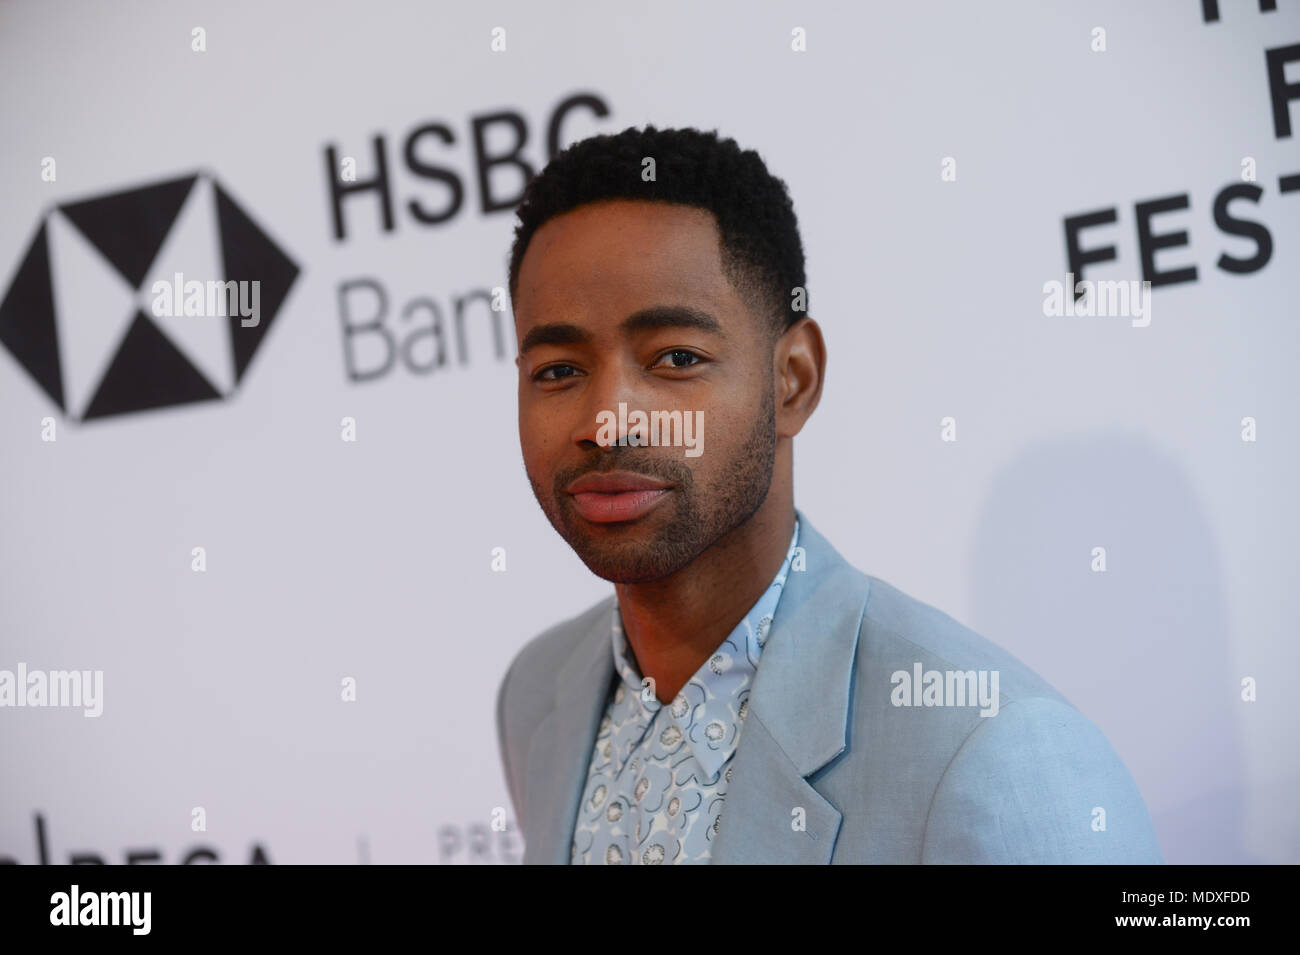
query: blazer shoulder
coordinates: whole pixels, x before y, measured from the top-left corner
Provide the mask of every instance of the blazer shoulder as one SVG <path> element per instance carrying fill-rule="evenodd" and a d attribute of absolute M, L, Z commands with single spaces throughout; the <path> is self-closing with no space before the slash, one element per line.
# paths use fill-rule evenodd
<path fill-rule="evenodd" d="M 602 615 L 612 614 L 615 597 L 610 595 L 578 614 L 556 624 L 530 639 L 515 655 L 502 681 L 502 692 L 509 683 L 513 695 L 544 686 L 552 690 L 559 671 L 576 645 Z"/>
<path fill-rule="evenodd" d="M 533 730 L 554 707 L 557 677 L 561 668 L 569 658 L 578 641 L 595 625 L 600 616 L 612 614 L 615 596 L 611 595 L 586 610 L 549 628 L 531 639 L 516 653 L 501 680 L 497 693 L 495 712 L 499 749 L 509 791 L 515 806 L 517 818 L 523 818 L 523 794 L 520 784 Z"/>
<path fill-rule="evenodd" d="M 999 695 L 1004 703 L 1018 699 L 1044 697 L 1068 704 L 1067 700 L 1042 677 L 1002 647 L 937 608 L 909 595 L 881 579 L 869 576 L 870 588 L 860 633 L 866 664 L 892 673 L 898 670 L 909 671 L 918 662 L 926 669 L 936 668 L 960 671 L 998 671 Z"/>
<path fill-rule="evenodd" d="M 862 687 L 870 688 L 858 719 L 863 738 L 872 742 L 927 800 L 919 804 L 920 857 L 924 862 L 1160 862 L 1160 852 L 1146 807 L 1133 779 L 1101 731 L 1049 683 L 1006 650 L 937 609 L 872 576 L 859 637 L 857 675 Z M 896 673 L 912 678 L 918 665 L 922 671 L 947 671 L 987 673 L 997 701 L 993 707 L 946 703 L 917 710 L 913 692 L 901 694 L 902 706 L 893 697 Z"/>
<path fill-rule="evenodd" d="M 923 838 L 922 861 L 929 863 L 1058 864 L 1160 864 L 1163 860 L 1156 832 L 1136 783 L 1099 729 L 1072 707 L 1056 700 L 1032 698 L 1015 702 L 974 729 L 946 768 L 931 802 Z"/>

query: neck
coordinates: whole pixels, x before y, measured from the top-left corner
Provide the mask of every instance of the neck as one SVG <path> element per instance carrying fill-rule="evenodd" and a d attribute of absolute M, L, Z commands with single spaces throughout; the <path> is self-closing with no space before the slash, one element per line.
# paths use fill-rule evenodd
<path fill-rule="evenodd" d="M 774 484 L 763 504 L 750 519 L 724 536 L 686 566 L 668 577 L 642 584 L 616 584 L 617 599 L 625 633 L 643 677 L 651 678 L 659 702 L 668 704 L 729 635 L 767 589 L 784 561 L 795 524 L 792 490 L 788 484 L 781 490 Z"/>

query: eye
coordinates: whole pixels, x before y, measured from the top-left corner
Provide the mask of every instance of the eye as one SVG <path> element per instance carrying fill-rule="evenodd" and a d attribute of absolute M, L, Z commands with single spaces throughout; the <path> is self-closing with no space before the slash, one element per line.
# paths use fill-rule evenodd
<path fill-rule="evenodd" d="M 554 381 L 573 376 L 570 374 L 562 374 L 550 375 L 551 372 L 560 372 L 567 369 L 569 372 L 577 373 L 573 366 L 565 364 L 557 364 L 548 366 L 540 370 L 533 376 L 533 380 L 538 381 Z"/>
<path fill-rule="evenodd" d="M 677 368 L 682 368 L 691 367 L 692 365 L 702 363 L 705 359 L 692 351 L 684 349 L 676 349 L 663 353 L 654 365 L 658 365 L 663 359 L 671 359 L 668 367 Z M 688 360 L 682 363 L 678 363 L 677 358 L 683 358 Z"/>

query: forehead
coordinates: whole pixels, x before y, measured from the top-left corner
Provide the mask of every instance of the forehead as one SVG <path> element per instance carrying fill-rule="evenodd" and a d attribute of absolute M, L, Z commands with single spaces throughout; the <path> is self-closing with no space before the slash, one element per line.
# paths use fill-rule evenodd
<path fill-rule="evenodd" d="M 737 296 L 723 273 L 719 235 L 713 214 L 705 209 L 653 201 L 611 200 L 581 206 L 545 222 L 533 235 L 520 266 L 515 311 L 521 329 L 561 312 L 603 314 L 613 321 L 636 309 L 665 304 L 692 305 L 716 313 L 728 314 L 739 307 Z"/>

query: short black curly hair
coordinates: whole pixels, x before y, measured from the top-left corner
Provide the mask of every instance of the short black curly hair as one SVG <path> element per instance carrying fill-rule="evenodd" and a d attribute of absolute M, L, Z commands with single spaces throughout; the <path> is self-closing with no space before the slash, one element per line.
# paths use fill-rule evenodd
<path fill-rule="evenodd" d="M 793 204 L 784 182 L 770 173 L 757 151 L 741 149 L 732 138 L 720 139 L 717 132 L 690 128 L 658 129 L 649 124 L 643 129 L 630 127 L 618 133 L 594 136 L 576 143 L 557 154 L 529 184 L 516 210 L 517 220 L 509 264 L 509 292 L 515 300 L 520 267 L 531 238 L 546 221 L 582 205 L 608 199 L 636 199 L 682 204 L 708 210 L 714 215 L 720 234 L 723 269 L 729 281 L 757 310 L 768 315 L 775 336 L 806 315 L 807 301 L 804 253 Z M 642 180 L 643 160 L 651 156 L 655 161 L 655 181 Z"/>

